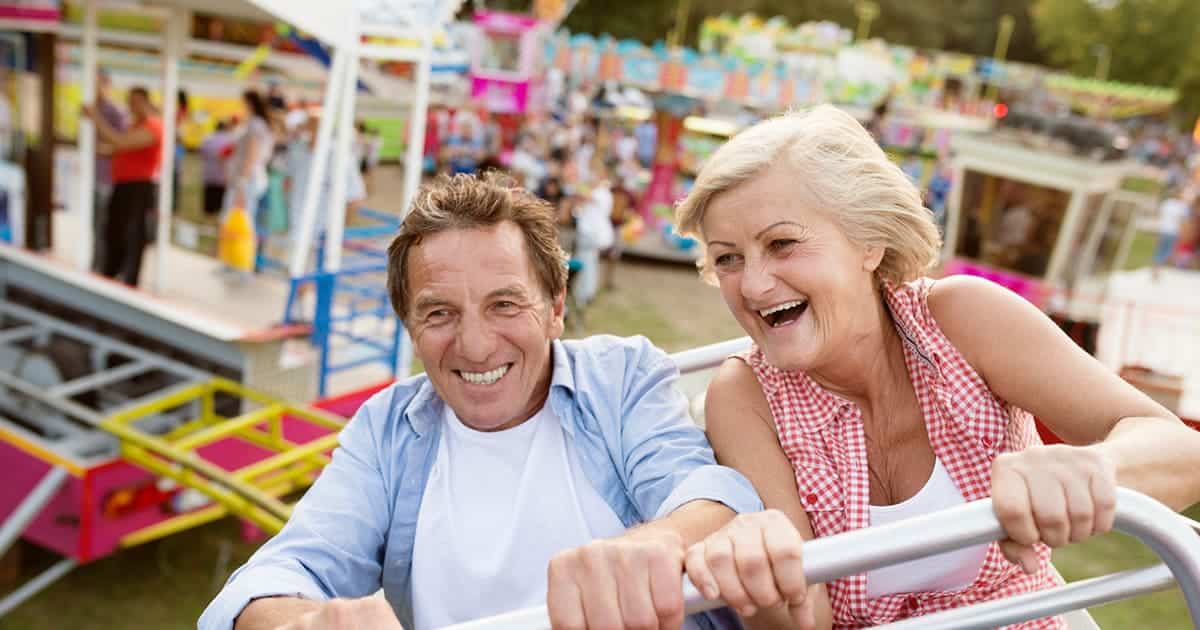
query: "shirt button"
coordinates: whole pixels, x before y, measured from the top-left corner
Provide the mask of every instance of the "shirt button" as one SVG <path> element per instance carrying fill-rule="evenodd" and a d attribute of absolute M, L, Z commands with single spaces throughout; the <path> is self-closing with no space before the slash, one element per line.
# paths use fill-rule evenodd
<path fill-rule="evenodd" d="M 917 612 L 919 609 L 919 599 L 915 596 L 909 596 L 906 600 L 905 604 L 907 612 L 911 614 Z"/>
<path fill-rule="evenodd" d="M 986 449 L 993 449 L 995 446 L 995 441 L 990 438 L 983 438 L 982 443 Z"/>
<path fill-rule="evenodd" d="M 817 495 L 813 493 L 805 495 L 805 503 L 809 505 L 810 507 L 815 505 L 818 499 Z"/>

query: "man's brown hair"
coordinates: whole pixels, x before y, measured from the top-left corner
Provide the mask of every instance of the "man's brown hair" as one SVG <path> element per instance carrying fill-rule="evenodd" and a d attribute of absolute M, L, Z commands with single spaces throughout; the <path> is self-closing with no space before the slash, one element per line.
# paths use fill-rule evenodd
<path fill-rule="evenodd" d="M 387 285 L 393 309 L 402 321 L 406 320 L 410 304 L 409 285 L 406 270 L 411 250 L 426 238 L 446 231 L 485 228 L 508 222 L 514 223 L 522 232 L 530 262 L 547 296 L 553 299 L 564 293 L 567 283 L 566 255 L 559 242 L 553 207 L 504 177 L 490 173 L 481 177 L 460 174 L 452 176 L 441 175 L 420 190 L 413 203 L 411 210 L 401 224 L 399 232 L 388 248 L 388 264 Z"/>

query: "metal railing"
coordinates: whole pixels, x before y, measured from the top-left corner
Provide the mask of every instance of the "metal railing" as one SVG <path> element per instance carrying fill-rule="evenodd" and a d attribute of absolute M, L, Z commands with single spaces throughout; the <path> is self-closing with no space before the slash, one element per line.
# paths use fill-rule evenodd
<path fill-rule="evenodd" d="M 1051 589 L 913 618 L 880 627 L 892 630 L 926 629 L 941 630 L 982 630 L 1054 615 L 1168 588 L 1175 582 L 1180 587 L 1196 628 L 1200 628 L 1200 538 L 1182 518 L 1162 504 L 1136 491 L 1119 488 L 1114 528 L 1138 538 L 1162 558 L 1165 564 L 1084 580 Z M 958 507 L 896 523 L 813 540 L 805 545 L 805 572 L 810 583 L 821 583 L 921 558 L 1003 539 L 1004 533 L 988 498 Z M 453 626 L 444 630 L 538 630 L 550 628 L 547 609 L 542 605 Z M 686 611 L 691 614 L 723 606 L 721 601 L 705 601 L 693 587 L 685 583 Z"/>

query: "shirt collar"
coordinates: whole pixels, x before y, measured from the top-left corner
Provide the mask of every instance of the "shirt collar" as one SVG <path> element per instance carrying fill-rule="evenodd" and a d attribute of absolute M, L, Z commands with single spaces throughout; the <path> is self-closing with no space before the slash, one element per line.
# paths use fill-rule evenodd
<path fill-rule="evenodd" d="M 446 404 L 437 393 L 431 382 L 426 376 L 407 407 L 406 417 L 413 431 L 419 436 L 428 433 L 440 419 Z M 551 345 L 552 373 L 550 386 L 550 394 L 546 399 L 566 428 L 571 429 L 564 416 L 564 410 L 554 403 L 557 390 L 573 397 L 576 389 L 576 381 L 570 356 L 564 344 L 559 340 L 552 340 Z"/>

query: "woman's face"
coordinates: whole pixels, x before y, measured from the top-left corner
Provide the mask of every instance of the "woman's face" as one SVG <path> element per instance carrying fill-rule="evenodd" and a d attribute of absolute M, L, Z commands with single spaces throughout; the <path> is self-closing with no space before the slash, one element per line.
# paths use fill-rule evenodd
<path fill-rule="evenodd" d="M 701 226 L 702 236 L 707 245 L 708 266 L 714 271 L 727 307 L 773 365 L 781 369 L 816 370 L 840 353 L 849 351 L 863 330 L 868 330 L 876 310 L 873 273 L 883 255 L 879 248 L 864 248 L 850 241 L 825 210 L 813 206 L 795 172 L 786 166 L 774 166 L 755 178 L 710 200 Z"/>

